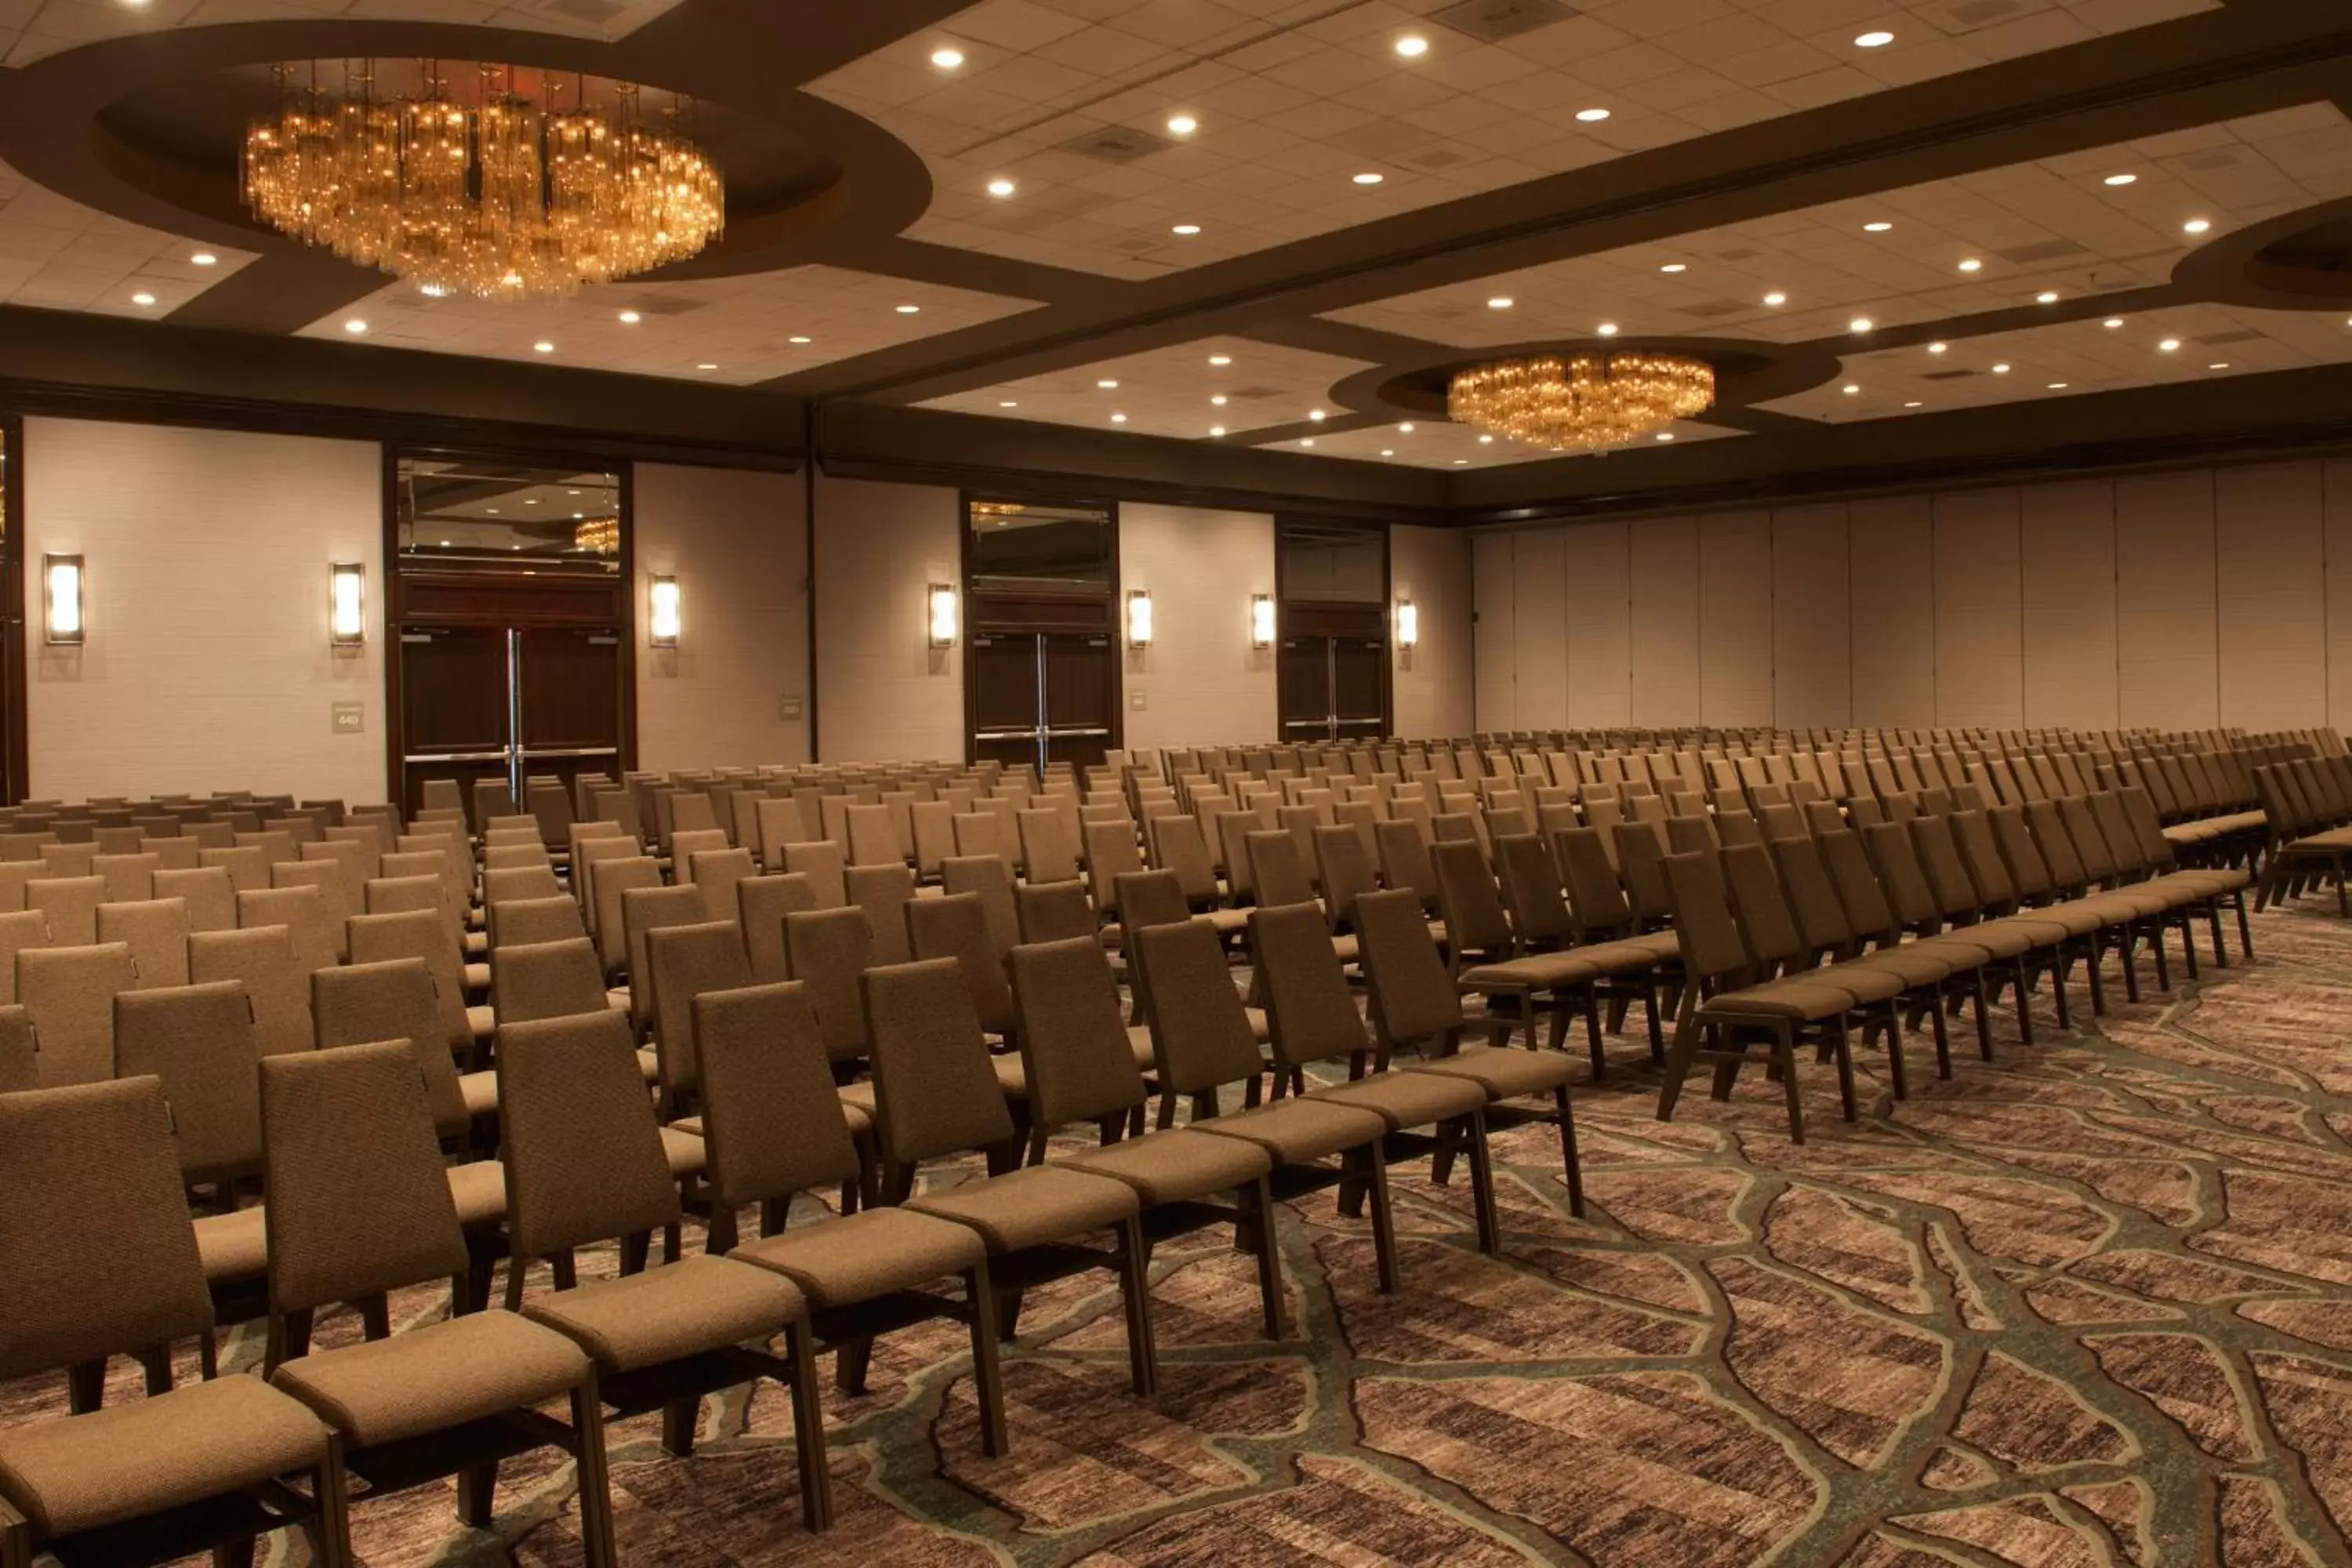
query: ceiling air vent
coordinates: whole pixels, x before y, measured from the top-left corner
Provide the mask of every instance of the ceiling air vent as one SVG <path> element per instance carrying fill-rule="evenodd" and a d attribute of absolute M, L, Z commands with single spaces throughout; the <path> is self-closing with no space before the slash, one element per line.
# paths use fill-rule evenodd
<path fill-rule="evenodd" d="M 1713 320 L 1744 312 L 1748 307 L 1738 302 L 1729 300 L 1717 300 L 1681 308 L 1678 313 L 1702 320 Z"/>
<path fill-rule="evenodd" d="M 1960 368 L 1924 374 L 1919 379 L 1929 381 L 1947 382 L 1974 376 L 1980 373 L 1972 369 Z"/>
<path fill-rule="evenodd" d="M 1996 250 L 1995 254 L 2012 264 L 2028 265 L 2054 260 L 2087 254 L 2087 247 L 2074 239 L 2057 238 L 2021 247 Z"/>
<path fill-rule="evenodd" d="M 1944 15 L 1958 26 L 1964 28 L 1979 27 L 2016 16 L 2027 9 L 2024 0 L 1958 0 L 1944 7 Z"/>
<path fill-rule="evenodd" d="M 1446 148 L 1438 148 L 1411 157 L 1408 161 L 1419 166 L 1432 170 L 1441 170 L 1465 161 L 1464 155 Z"/>
<path fill-rule="evenodd" d="M 703 309 L 706 301 L 696 298 L 655 292 L 637 295 L 628 300 L 626 307 L 646 316 L 675 317 Z"/>
<path fill-rule="evenodd" d="M 2200 336 L 2193 340 L 2202 345 L 2219 347 L 2258 340 L 2263 335 L 2260 332 L 2248 328 Z"/>
<path fill-rule="evenodd" d="M 1174 145 L 1169 139 L 1129 127 L 1114 126 L 1091 130 L 1059 144 L 1059 150 L 1111 163 L 1131 163 Z"/>
<path fill-rule="evenodd" d="M 1578 8 L 1557 0 L 1463 0 L 1432 13 L 1428 20 L 1491 43 L 1515 37 L 1579 15 Z"/>
<path fill-rule="evenodd" d="M 2221 148 L 2181 155 L 2173 161 L 2179 169 L 2195 172 L 2210 172 L 2240 166 L 2242 161 L 2236 150 Z"/>
<path fill-rule="evenodd" d="M 1719 251 L 1715 253 L 1716 259 L 1726 261 L 1741 261 L 1754 258 L 1759 255 L 1760 251 L 1755 247 L 1746 247 Z"/>
<path fill-rule="evenodd" d="M 1227 395 L 1230 399 L 1244 401 L 1265 399 L 1282 395 L 1280 389 L 1269 386 L 1257 385 L 1244 387 L 1230 392 Z"/>
<path fill-rule="evenodd" d="M 572 20 L 601 26 L 614 21 L 624 14 L 625 7 L 615 0 L 541 0 L 541 9 Z"/>

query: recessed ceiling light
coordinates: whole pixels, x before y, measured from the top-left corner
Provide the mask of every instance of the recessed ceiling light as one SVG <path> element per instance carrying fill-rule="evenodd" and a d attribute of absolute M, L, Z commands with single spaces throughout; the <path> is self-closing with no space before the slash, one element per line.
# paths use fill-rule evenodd
<path fill-rule="evenodd" d="M 1658 433 L 1655 437 L 1655 440 L 1662 443 L 1674 441 L 1676 437 L 1675 432 L 1666 431 Z"/>
<path fill-rule="evenodd" d="M 2037 302 L 2045 305 L 2057 302 L 2061 297 L 2056 290 L 2044 290 L 2036 295 Z"/>
<path fill-rule="evenodd" d="M 1409 435 L 1414 432 L 1415 426 L 1410 422 L 1398 424 L 1397 428 L 1400 433 Z"/>
<path fill-rule="evenodd" d="M 1308 416 L 1311 422 L 1321 422 L 1327 418 L 1326 411 L 1320 408 L 1310 409 Z"/>
<path fill-rule="evenodd" d="M 1870 233 L 1884 233 L 1891 230 L 1894 226 L 1890 221 L 1880 220 L 1868 223 L 1864 226 L 1864 231 Z"/>
<path fill-rule="evenodd" d="M 1314 438 L 1310 437 L 1299 438 L 1298 445 L 1303 447 L 1312 447 L 1316 445 Z"/>
<path fill-rule="evenodd" d="M 1482 445 L 1492 445 L 1494 438 L 1491 434 L 1483 434 L 1478 437 L 1478 443 Z"/>
<path fill-rule="evenodd" d="M 132 303 L 142 307 L 152 307 L 157 302 L 156 296 L 150 292 L 141 291 L 131 295 Z"/>
<path fill-rule="evenodd" d="M 2160 342 L 2158 346 L 2160 352 L 2167 353 L 2173 353 L 2178 351 L 2181 345 L 2180 341 L 2175 338 L 2168 338 Z"/>
<path fill-rule="evenodd" d="M 1407 34 L 1398 37 L 1393 44 L 1394 52 L 1399 56 L 1407 58 L 1417 58 L 1428 53 L 1429 44 L 1425 37 L 1417 34 Z"/>
<path fill-rule="evenodd" d="M 997 405 L 1002 408 L 1011 408 L 1018 406 L 1017 400 L 1001 400 Z"/>
<path fill-rule="evenodd" d="M 1932 342 L 1927 346 L 1927 352 L 1932 354 L 1942 354 L 1948 352 L 1948 345 L 1943 342 Z"/>
<path fill-rule="evenodd" d="M 993 197 L 1002 198 L 1009 197 L 1014 194 L 1017 187 L 1015 182 L 1008 178 L 999 177 L 990 181 L 986 187 L 987 193 Z"/>
<path fill-rule="evenodd" d="M 965 62 L 965 56 L 960 49 L 953 47 L 941 47 L 933 50 L 929 58 L 931 64 L 941 70 L 953 70 L 961 68 Z"/>
<path fill-rule="evenodd" d="M 1596 328 L 1597 334 L 1603 337 L 1609 337 L 1617 335 L 1619 329 L 1616 323 L 1604 321 L 1599 324 Z"/>
<path fill-rule="evenodd" d="M 1604 108 L 1590 108 L 1578 111 L 1575 117 L 1580 121 L 1590 123 L 1603 121 L 1610 118 L 1611 110 Z"/>
<path fill-rule="evenodd" d="M 1843 394 L 1849 395 L 1859 395 L 1861 388 L 1858 384 L 1849 384 L 1843 385 L 1841 389 Z"/>
<path fill-rule="evenodd" d="M 216 265 L 218 260 L 217 256 L 211 252 L 198 251 L 190 257 L 191 264 L 200 267 L 211 267 Z"/>
<path fill-rule="evenodd" d="M 911 315 L 919 312 L 920 306 L 910 303 L 903 303 L 895 307 L 896 312 L 904 315 Z"/>
<path fill-rule="evenodd" d="M 1507 296 L 1497 296 L 1489 299 L 1486 303 L 1490 310 L 1501 310 L 1511 309 L 1515 303 L 1515 299 Z"/>
<path fill-rule="evenodd" d="M 2203 218 L 2193 218 L 2182 224 L 2184 232 L 2192 235 L 2201 235 L 2209 231 L 2211 226 L 2210 221 Z"/>
<path fill-rule="evenodd" d="M 1961 260 L 1958 265 L 1958 269 L 1963 272 L 1972 273 L 1980 269 L 1982 266 L 1981 259 L 1971 258 Z"/>
<path fill-rule="evenodd" d="M 2126 173 L 2108 175 L 2105 177 L 2104 184 L 2111 187 L 2126 186 L 2136 183 L 2137 174 Z"/>
<path fill-rule="evenodd" d="M 542 340 L 532 344 L 534 353 L 544 354 L 553 353 L 556 346 L 552 342 Z"/>
<path fill-rule="evenodd" d="M 1468 459 L 1456 458 L 1453 461 L 1453 466 L 1466 466 Z"/>
<path fill-rule="evenodd" d="M 1099 390 L 1116 390 L 1120 383 L 1116 379 L 1106 378 L 1097 380 L 1097 384 Z"/>
<path fill-rule="evenodd" d="M 487 515 L 499 515 L 500 512 L 500 509 L 496 507 L 490 507 L 486 509 Z"/>
<path fill-rule="evenodd" d="M 343 321 L 343 330 L 350 335 L 363 335 L 369 331 L 369 324 L 364 319 L 352 318 Z"/>
<path fill-rule="evenodd" d="M 1763 296 L 1763 303 L 1769 307 L 1779 307 L 1786 303 L 1787 297 L 1784 292 L 1775 290 Z"/>
<path fill-rule="evenodd" d="M 1171 134 L 1181 137 L 1190 135 L 1197 130 L 1197 120 L 1189 114 L 1178 114 L 1171 117 L 1166 122 L 1166 128 Z"/>
<path fill-rule="evenodd" d="M 1659 269 L 1663 274 L 1679 274 L 1686 270 L 1686 263 L 1674 262 L 1662 265 Z"/>
<path fill-rule="evenodd" d="M 1916 400 L 1906 402 L 1903 406 L 1907 409 L 1917 408 L 1924 405 L 1922 402 Z"/>
<path fill-rule="evenodd" d="M 1232 356 L 1225 354 L 1214 354 L 1209 357 L 1208 363 L 1213 366 L 1226 366 L 1232 363 Z"/>
<path fill-rule="evenodd" d="M 420 287 L 420 291 L 425 297 L 437 299 L 446 297 L 448 291 L 445 286 L 429 283 Z"/>
<path fill-rule="evenodd" d="M 1849 324 L 1850 330 L 1855 333 L 1866 333 L 1874 330 L 1874 323 L 1871 319 L 1864 317 L 1858 317 L 1852 320 Z"/>
<path fill-rule="evenodd" d="M 1189 237 L 1198 235 L 1201 231 L 1201 226 L 1191 223 L 1173 225 L 1171 232 L 1181 237 Z"/>
<path fill-rule="evenodd" d="M 2062 381 L 2050 383 L 2047 389 L 2052 390 L 2066 390 L 2070 384 Z"/>
<path fill-rule="evenodd" d="M 523 500 L 525 505 L 533 505 L 540 504 L 539 498 L 531 497 L 528 497 Z"/>
<path fill-rule="evenodd" d="M 1225 427 L 1221 426 L 1212 426 L 1209 434 L 1213 437 L 1223 437 L 1226 433 Z"/>
<path fill-rule="evenodd" d="M 1224 406 L 1229 401 L 1227 395 L 1223 394 L 1212 395 L 1210 401 L 1213 406 Z"/>
<path fill-rule="evenodd" d="M 2108 318 L 2103 321 L 2103 327 L 2111 330 L 2119 329 L 2125 325 L 2124 318 Z"/>
<path fill-rule="evenodd" d="M 2011 368 L 2008 363 L 1997 363 L 1991 368 L 1993 374 L 2008 374 Z"/>
<path fill-rule="evenodd" d="M 1855 46 L 1864 48 L 1878 48 L 1893 43 L 1895 35 L 1889 30 L 1872 30 L 1859 35 L 1854 40 Z"/>
<path fill-rule="evenodd" d="M 1117 424 L 1125 424 L 1128 420 L 1128 416 L 1123 413 L 1115 413 L 1110 416 L 1110 422 Z"/>
<path fill-rule="evenodd" d="M 794 345 L 809 345 L 814 340 L 807 335 L 794 335 L 788 338 L 788 342 Z"/>
<path fill-rule="evenodd" d="M 719 370 L 719 363 L 712 362 L 703 362 L 698 363 L 696 368 L 699 371 L 707 372 Z"/>
<path fill-rule="evenodd" d="M 1368 172 L 1356 174 L 1353 177 L 1353 183 L 1360 186 L 1372 186 L 1382 183 L 1384 176 L 1378 173 Z"/>
<path fill-rule="evenodd" d="M 618 313 L 618 320 L 625 324 L 636 324 L 642 320 L 641 313 L 635 310 L 624 310 Z"/>
<path fill-rule="evenodd" d="M 1393 448 L 1384 448 L 1381 450 L 1380 455 L 1384 458 L 1391 458 L 1395 455 Z"/>
<path fill-rule="evenodd" d="M 2208 364 L 2208 369 L 2211 371 L 2219 371 L 2230 368 L 2230 362 L 2220 362 Z"/>

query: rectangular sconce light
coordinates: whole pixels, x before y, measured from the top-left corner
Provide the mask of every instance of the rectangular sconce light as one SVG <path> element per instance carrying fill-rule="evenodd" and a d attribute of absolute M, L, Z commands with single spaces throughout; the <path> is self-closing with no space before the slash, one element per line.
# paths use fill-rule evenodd
<path fill-rule="evenodd" d="M 45 641 L 51 645 L 81 645 L 85 639 L 84 607 L 86 584 L 83 556 L 76 555 L 43 555 L 42 563 Z"/>
<path fill-rule="evenodd" d="M 927 613 L 929 646 L 935 648 L 952 647 L 957 640 L 959 626 L 959 605 L 955 590 L 950 584 L 934 583 L 929 585 L 927 595 Z"/>
<path fill-rule="evenodd" d="M 675 576 L 656 575 L 651 578 L 649 642 L 655 647 L 674 647 L 679 645 L 681 628 L 681 600 L 679 585 Z"/>
<path fill-rule="evenodd" d="M 336 563 L 331 566 L 330 642 L 334 647 L 355 647 L 364 643 L 364 567 L 360 563 Z"/>
<path fill-rule="evenodd" d="M 1251 643 L 1254 648 L 1263 649 L 1271 647 L 1275 642 L 1276 630 L 1275 600 L 1271 595 L 1260 594 L 1252 596 L 1250 607 Z"/>
<path fill-rule="evenodd" d="M 1417 647 L 1419 633 L 1417 607 L 1410 598 L 1400 598 L 1396 605 L 1396 637 L 1400 647 L 1410 648 Z"/>
<path fill-rule="evenodd" d="M 1154 631 L 1152 599 L 1149 590 L 1131 590 L 1128 596 L 1128 639 L 1131 647 L 1147 647 L 1152 643 Z"/>

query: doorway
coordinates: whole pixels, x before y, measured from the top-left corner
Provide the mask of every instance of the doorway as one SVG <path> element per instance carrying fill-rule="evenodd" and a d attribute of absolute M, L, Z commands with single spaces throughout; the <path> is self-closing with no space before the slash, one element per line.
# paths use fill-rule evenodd
<path fill-rule="evenodd" d="M 973 760 L 1034 764 L 1041 775 L 1055 762 L 1098 767 L 1111 743 L 1116 718 L 1115 652 L 1107 634 L 1078 632 L 977 632 L 971 640 Z"/>
<path fill-rule="evenodd" d="M 581 774 L 619 777 L 633 763 L 635 679 L 624 479 L 612 472 L 407 454 L 394 458 L 390 616 L 397 654 L 388 666 L 394 797 L 413 813 L 427 779 L 455 779 L 468 803 L 478 780 L 500 780 L 517 803 L 526 802 L 532 781 L 559 780 L 573 800 Z"/>
<path fill-rule="evenodd" d="M 1115 511 L 1106 505 L 968 500 L 963 572 L 971 629 L 965 651 L 968 760 L 1033 766 L 1041 776 L 1055 764 L 1097 767 L 1120 740 L 1119 646 L 1112 618 L 1117 562 Z"/>
<path fill-rule="evenodd" d="M 1386 734 L 1386 644 L 1382 639 L 1356 637 L 1299 636 L 1283 640 L 1277 676 L 1285 742 L 1372 740 Z"/>
<path fill-rule="evenodd" d="M 1277 523 L 1277 605 L 1280 632 L 1276 673 L 1282 740 L 1292 742 L 1369 742 L 1389 734 L 1391 694 L 1387 633 L 1388 540 L 1386 529 L 1283 518 Z"/>

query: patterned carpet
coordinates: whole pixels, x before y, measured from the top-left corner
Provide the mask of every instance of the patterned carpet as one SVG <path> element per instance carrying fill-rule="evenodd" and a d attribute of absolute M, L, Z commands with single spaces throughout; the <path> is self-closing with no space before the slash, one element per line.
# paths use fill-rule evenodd
<path fill-rule="evenodd" d="M 1790 1145 L 1776 1089 L 1751 1072 L 1729 1106 L 1691 1097 L 1672 1126 L 1653 1120 L 1655 1080 L 1636 1037 L 1619 1039 L 1610 1084 L 1579 1099 L 1591 1218 L 1570 1219 L 1549 1128 L 1498 1133 L 1507 1256 L 1484 1259 L 1470 1238 L 1465 1176 L 1444 1191 L 1403 1167 L 1395 1175 L 1404 1289 L 1380 1298 L 1365 1227 L 1338 1218 L 1328 1194 L 1293 1205 L 1281 1238 L 1303 1339 L 1277 1346 L 1257 1341 L 1253 1268 L 1213 1237 L 1162 1252 L 1153 1268 L 1165 1392 L 1149 1407 L 1128 1394 L 1117 1294 L 1096 1274 L 1033 1297 L 1006 1370 L 1014 1452 L 984 1460 L 956 1325 L 885 1341 L 866 1397 L 831 1400 L 838 1527 L 822 1539 L 798 1530 L 787 1403 L 774 1388 L 705 1404 L 706 1447 L 688 1463 L 660 1458 L 650 1419 L 615 1428 L 615 1502 L 625 1562 L 667 1564 L 1064 1564 L 1509 1563 L 1937 1565 L 2291 1564 L 2352 1561 L 2352 930 L 2313 901 L 2255 920 L 2259 963 L 2117 1008 L 2095 1034 L 2059 1035 L 2044 993 L 2034 1049 L 2000 1029 L 1997 1065 L 1962 1056 L 1948 1084 L 1915 1041 L 1911 1100 L 1897 1106 L 1860 1059 L 1872 1114 L 1856 1129 L 1837 1121 L 1833 1075 L 1806 1064 L 1810 1145 Z M 566 1468 L 539 1458 L 511 1468 L 493 1535 L 457 1527 L 447 1489 L 356 1508 L 366 1564 L 578 1563 Z M 10 1407 L 26 1412 L 56 1391 L 17 1388 Z M 304 1547 L 284 1541 L 268 1560 L 299 1563 Z"/>

